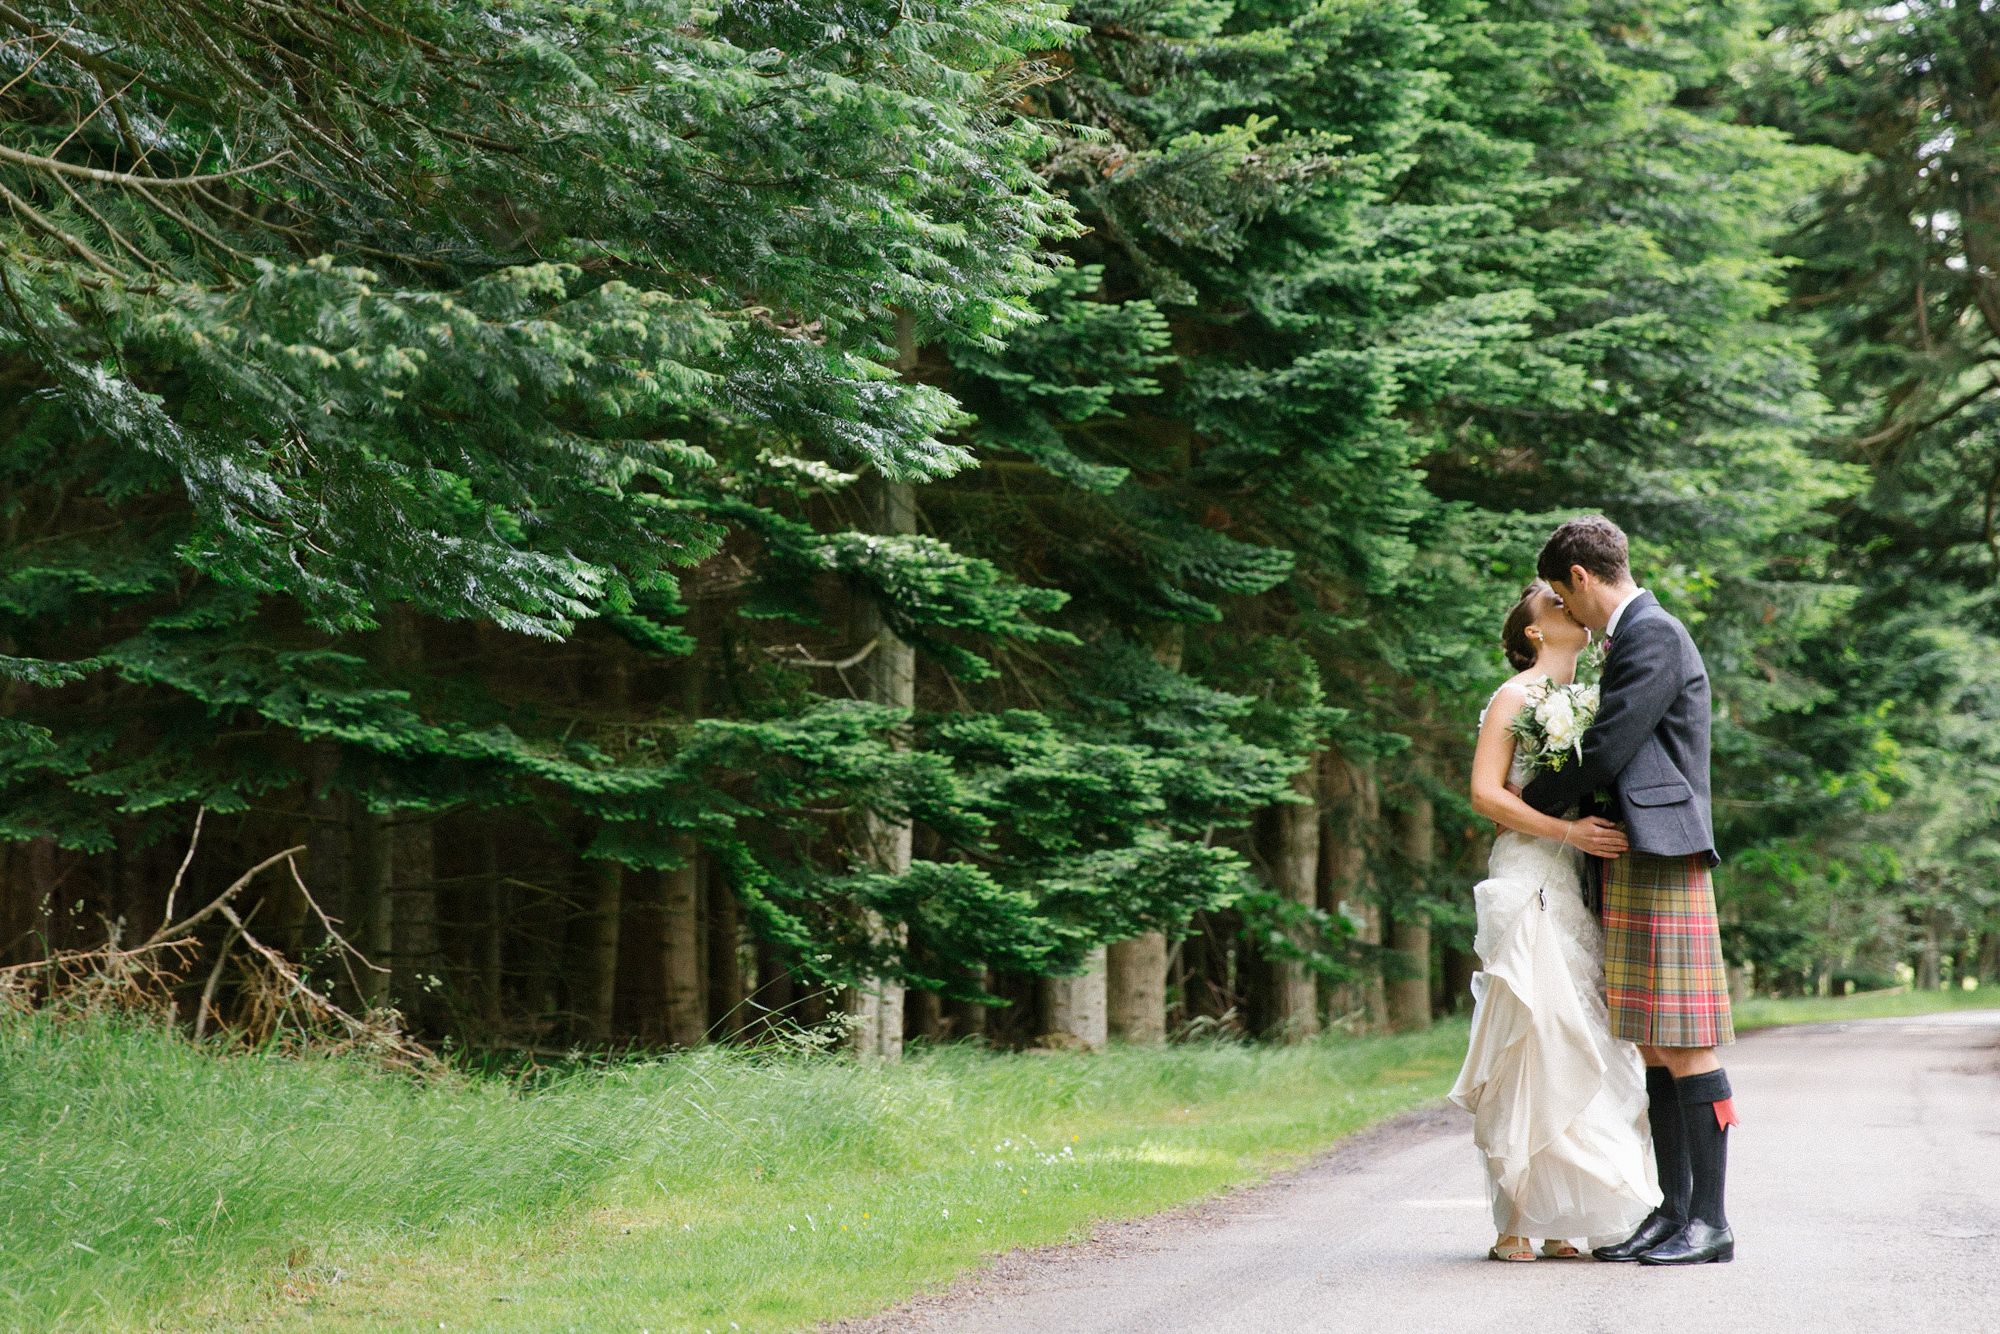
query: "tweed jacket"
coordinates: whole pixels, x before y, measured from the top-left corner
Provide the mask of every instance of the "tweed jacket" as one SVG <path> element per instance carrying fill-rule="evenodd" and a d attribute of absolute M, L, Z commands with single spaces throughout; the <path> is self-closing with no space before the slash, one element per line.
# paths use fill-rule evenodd
<path fill-rule="evenodd" d="M 1600 684 L 1600 711 L 1582 739 L 1580 762 L 1535 777 L 1521 793 L 1524 802 L 1549 815 L 1569 809 L 1599 790 L 1609 796 L 1606 817 L 1623 822 L 1633 851 L 1661 856 L 1704 855 L 1711 865 L 1719 861 L 1713 833 L 1710 782 L 1711 686 L 1701 657 L 1686 627 L 1644 592 L 1627 605 L 1608 648 Z"/>

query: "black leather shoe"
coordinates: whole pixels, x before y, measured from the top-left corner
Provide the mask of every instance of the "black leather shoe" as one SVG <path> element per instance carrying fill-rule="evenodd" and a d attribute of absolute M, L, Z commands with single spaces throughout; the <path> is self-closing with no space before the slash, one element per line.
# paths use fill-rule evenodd
<path fill-rule="evenodd" d="M 1717 1228 L 1699 1219 L 1693 1219 L 1686 1224 L 1674 1236 L 1639 1257 L 1639 1263 L 1655 1265 L 1689 1265 L 1716 1262 L 1725 1263 L 1733 1260 L 1734 1246 L 1733 1232 L 1727 1227 Z"/>
<path fill-rule="evenodd" d="M 1662 1213 L 1656 1208 L 1633 1234 L 1624 1241 L 1592 1249 L 1592 1255 L 1600 1261 L 1621 1262 L 1636 1260 L 1657 1246 L 1676 1236 L 1684 1226 L 1682 1221 Z"/>

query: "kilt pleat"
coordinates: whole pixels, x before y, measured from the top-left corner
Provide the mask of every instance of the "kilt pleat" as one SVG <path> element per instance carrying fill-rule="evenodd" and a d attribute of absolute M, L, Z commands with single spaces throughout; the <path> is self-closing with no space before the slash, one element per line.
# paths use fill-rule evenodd
<path fill-rule="evenodd" d="M 1603 866 L 1602 903 L 1605 949 L 1606 998 L 1612 1034 L 1631 1042 L 1660 1047 L 1707 1047 L 1735 1041 L 1709 865 L 1705 856 L 1669 857 L 1629 852 Z"/>

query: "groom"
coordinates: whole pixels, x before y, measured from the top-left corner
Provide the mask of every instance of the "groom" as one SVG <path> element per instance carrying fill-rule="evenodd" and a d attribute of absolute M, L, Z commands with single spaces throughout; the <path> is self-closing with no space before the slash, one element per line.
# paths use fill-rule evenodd
<path fill-rule="evenodd" d="M 1600 1260 L 1676 1265 L 1732 1260 L 1734 1241 L 1723 1207 L 1727 1128 L 1736 1121 L 1729 1085 L 1714 1048 L 1735 1040 L 1709 870 L 1716 863 L 1709 790 L 1710 692 L 1705 666 L 1686 628 L 1631 579 L 1626 535 L 1606 518 L 1592 515 L 1566 522 L 1551 536 L 1538 557 L 1537 574 L 1557 591 L 1573 621 L 1607 636 L 1599 713 L 1582 740 L 1580 763 L 1535 777 L 1520 796 L 1541 813 L 1559 814 L 1602 790 L 1625 827 L 1632 851 L 1601 866 L 1607 1004 L 1612 1035 L 1636 1043 L 1645 1063 L 1652 1137 L 1663 1201 L 1628 1240 L 1593 1251 Z"/>

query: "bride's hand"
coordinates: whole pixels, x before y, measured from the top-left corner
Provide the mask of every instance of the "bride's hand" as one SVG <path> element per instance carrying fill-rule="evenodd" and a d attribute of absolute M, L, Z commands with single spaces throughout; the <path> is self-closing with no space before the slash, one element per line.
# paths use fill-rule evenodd
<path fill-rule="evenodd" d="M 1618 857 L 1629 851 L 1629 843 L 1625 834 L 1619 826 L 1600 817 L 1592 816 L 1573 821 L 1568 842 L 1591 856 L 1609 859 Z"/>

